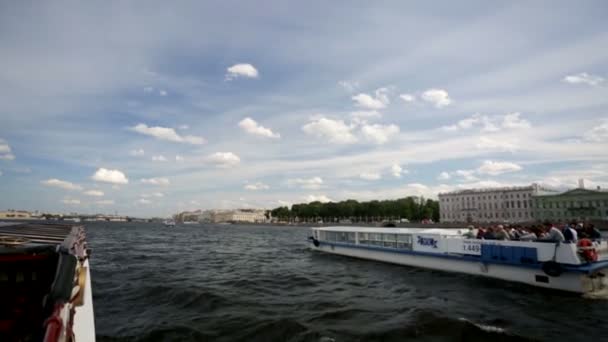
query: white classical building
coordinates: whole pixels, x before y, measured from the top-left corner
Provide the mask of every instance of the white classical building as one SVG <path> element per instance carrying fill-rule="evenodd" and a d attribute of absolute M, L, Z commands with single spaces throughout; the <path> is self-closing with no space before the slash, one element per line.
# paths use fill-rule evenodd
<path fill-rule="evenodd" d="M 525 222 L 535 220 L 533 212 L 533 204 L 532 197 L 540 194 L 554 192 L 537 184 L 533 184 L 529 186 L 462 190 L 439 194 L 440 218 L 440 222 Z"/>
<path fill-rule="evenodd" d="M 208 210 L 201 213 L 199 217 L 199 222 L 210 222 L 214 223 L 225 222 L 241 222 L 260 223 L 265 222 L 269 219 L 265 216 L 267 210 L 259 209 L 236 209 L 234 210 Z"/>

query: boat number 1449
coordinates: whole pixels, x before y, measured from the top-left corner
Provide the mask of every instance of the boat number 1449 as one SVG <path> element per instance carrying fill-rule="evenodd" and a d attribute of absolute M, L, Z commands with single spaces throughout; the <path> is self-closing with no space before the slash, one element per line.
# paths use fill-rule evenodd
<path fill-rule="evenodd" d="M 478 243 L 468 243 L 464 242 L 462 246 L 463 252 L 478 254 L 481 253 L 481 245 Z"/>

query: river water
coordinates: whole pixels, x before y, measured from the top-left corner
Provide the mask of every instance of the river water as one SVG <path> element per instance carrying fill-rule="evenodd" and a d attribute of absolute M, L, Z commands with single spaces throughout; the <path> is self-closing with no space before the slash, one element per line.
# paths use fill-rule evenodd
<path fill-rule="evenodd" d="M 125 223 L 87 223 L 88 242 L 94 251 L 91 258 L 96 326 L 98 341 L 364 341 L 509 341 L 530 340 L 551 341 L 566 340 L 571 341 L 608 338 L 608 301 L 586 299 L 573 295 L 471 276 L 425 270 L 325 254 L 309 250 L 307 244 L 308 229 L 295 227 L 224 225 L 191 225 L 166 228 L 159 224 Z"/>

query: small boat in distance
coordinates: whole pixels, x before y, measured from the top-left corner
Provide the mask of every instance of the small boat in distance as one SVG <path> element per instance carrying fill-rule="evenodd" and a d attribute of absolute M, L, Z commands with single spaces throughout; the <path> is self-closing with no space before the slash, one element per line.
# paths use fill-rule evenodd
<path fill-rule="evenodd" d="M 176 222 L 172 219 L 168 219 L 163 222 L 163 223 L 165 227 L 174 227 L 176 226 Z"/>
<path fill-rule="evenodd" d="M 96 341 L 89 258 L 90 252 L 87 246 L 85 231 L 83 226 L 60 224 L 22 223 L 0 223 L 0 341 Z"/>
<path fill-rule="evenodd" d="M 591 241 L 583 238 L 579 243 L 562 243 L 531 241 L 469 239 L 463 235 L 468 229 L 381 228 L 367 227 L 320 227 L 312 228 L 312 236 L 308 238 L 312 249 L 335 254 L 403 265 L 489 277 L 541 287 L 586 294 L 592 297 L 605 297 L 608 292 L 608 242 L 604 240 Z"/>

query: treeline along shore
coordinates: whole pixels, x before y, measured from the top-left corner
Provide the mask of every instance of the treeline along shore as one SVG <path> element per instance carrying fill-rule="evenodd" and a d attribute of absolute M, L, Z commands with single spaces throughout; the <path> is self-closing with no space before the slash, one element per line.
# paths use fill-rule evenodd
<path fill-rule="evenodd" d="M 291 209 L 285 206 L 276 208 L 271 211 L 272 217 L 284 222 L 302 222 L 315 223 L 320 221 L 327 222 L 371 223 L 373 222 L 410 220 L 411 221 L 418 221 L 431 220 L 437 222 L 439 219 L 439 205 L 438 201 L 416 197 L 407 197 L 394 200 L 376 200 L 361 202 L 351 199 L 344 201 L 323 203 L 318 201 L 309 203 L 297 204 L 292 205 Z"/>

